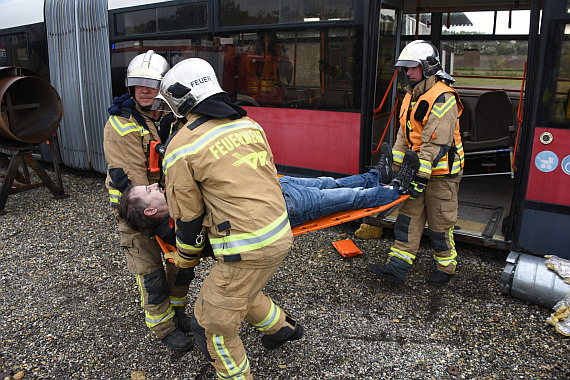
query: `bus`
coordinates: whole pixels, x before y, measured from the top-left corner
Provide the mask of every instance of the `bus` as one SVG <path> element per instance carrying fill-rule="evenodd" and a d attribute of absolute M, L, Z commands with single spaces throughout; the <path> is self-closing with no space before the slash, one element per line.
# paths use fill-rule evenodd
<path fill-rule="evenodd" d="M 326 175 L 342 176 L 366 171 L 377 162 L 377 149 L 382 141 L 393 143 L 398 126 L 395 119 L 402 95 L 401 86 L 402 74 L 393 68 L 400 49 L 415 38 L 429 41 L 439 48 L 442 65 L 453 78 L 465 109 L 460 121 L 467 160 L 459 194 L 459 220 L 455 229 L 456 240 L 539 255 L 549 254 L 570 257 L 564 238 L 570 219 L 570 197 L 564 193 L 570 182 L 570 114 L 568 103 L 570 83 L 569 8 L 568 1 L 500 0 L 443 1 L 389 0 L 346 1 L 336 0 L 253 1 L 249 0 L 103 0 L 59 2 L 55 0 L 15 0 L 0 4 L 0 66 L 22 66 L 38 72 L 52 83 L 64 100 L 64 115 L 56 136 L 62 163 L 73 168 L 106 171 L 102 147 L 102 131 L 113 96 L 123 95 L 126 66 L 133 57 L 152 48 L 173 65 L 186 58 L 199 57 L 211 63 L 225 92 L 265 129 L 280 173 L 304 176 Z M 364 222 L 393 227 L 396 212 L 381 218 L 366 218 Z"/>

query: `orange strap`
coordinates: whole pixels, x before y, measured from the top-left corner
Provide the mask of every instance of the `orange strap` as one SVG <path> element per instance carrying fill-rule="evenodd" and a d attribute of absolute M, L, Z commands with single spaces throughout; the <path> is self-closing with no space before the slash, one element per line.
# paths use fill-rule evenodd
<path fill-rule="evenodd" d="M 155 238 L 160 246 L 163 252 L 163 254 L 168 254 L 166 253 L 172 252 L 177 250 L 176 247 L 173 246 L 167 243 L 161 238 L 157 235 L 155 235 Z M 170 258 L 167 259 L 167 260 L 172 263 L 174 263 L 174 261 Z"/>

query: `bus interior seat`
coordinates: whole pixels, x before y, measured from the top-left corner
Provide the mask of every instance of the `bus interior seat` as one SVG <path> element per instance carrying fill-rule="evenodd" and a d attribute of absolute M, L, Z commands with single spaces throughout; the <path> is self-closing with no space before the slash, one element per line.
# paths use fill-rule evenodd
<path fill-rule="evenodd" d="M 461 137 L 463 142 L 468 141 L 473 141 L 472 126 L 472 117 L 471 113 L 472 113 L 471 107 L 468 102 L 462 102 L 463 110 L 459 120 L 460 126 L 460 131 Z"/>
<path fill-rule="evenodd" d="M 510 154 L 510 171 L 502 173 L 489 173 L 480 175 L 494 174 L 510 174 L 513 179 L 514 171 L 512 165 L 512 157 L 514 148 L 515 134 L 515 130 L 514 122 L 515 118 L 513 104 L 505 91 L 500 90 L 487 92 L 480 95 L 477 101 L 475 109 L 475 120 L 474 127 L 472 132 L 473 140 L 466 139 L 463 143 L 466 156 L 481 156 L 490 157 L 493 164 L 483 163 L 484 166 L 494 166 L 494 161 L 498 155 L 508 153 Z"/>

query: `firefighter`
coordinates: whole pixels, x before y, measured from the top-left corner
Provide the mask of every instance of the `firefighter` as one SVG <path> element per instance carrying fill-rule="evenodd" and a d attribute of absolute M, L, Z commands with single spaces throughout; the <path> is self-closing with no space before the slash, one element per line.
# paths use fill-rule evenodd
<path fill-rule="evenodd" d="M 249 362 L 238 332 L 244 319 L 262 333 L 261 343 L 267 349 L 276 349 L 286 342 L 301 339 L 304 327 L 261 291 L 289 252 L 292 242 L 292 233 L 272 154 L 263 129 L 254 121 L 246 116 L 245 110 L 231 103 L 228 96 L 219 85 L 215 73 L 209 63 L 199 58 L 190 58 L 177 64 L 164 77 L 157 100 L 184 121 L 184 125 L 175 131 L 167 145 L 162 167 L 165 175 L 165 192 L 170 214 L 174 221 L 177 247 L 174 261 L 182 268 L 190 268 L 198 264 L 206 232 L 212 247 L 216 262 L 203 282 L 194 307 L 192 330 L 197 344 L 216 371 L 220 379 L 252 379 Z"/>
<path fill-rule="evenodd" d="M 410 149 L 419 154 L 420 166 L 410 186 L 411 197 L 401 205 L 395 226 L 395 242 L 390 251 L 388 261 L 385 265 L 370 265 L 368 269 L 379 276 L 400 284 L 404 283 L 408 272 L 416 256 L 426 221 L 430 238 L 434 252 L 435 268 L 429 280 L 430 285 L 445 286 L 455 272 L 457 264 L 456 258 L 457 254 L 453 237 L 453 229 L 457 219 L 458 201 L 457 195 L 464 165 L 464 154 L 459 129 L 459 120 L 463 107 L 456 91 L 450 86 L 455 80 L 441 68 L 437 48 L 428 42 L 417 40 L 407 45 L 400 54 L 395 65 L 405 70 L 409 82 L 404 85 L 406 93 L 402 103 L 399 117 L 400 127 L 392 152 L 395 171 L 399 169 L 406 151 Z"/>
<path fill-rule="evenodd" d="M 163 264 L 160 248 L 156 241 L 132 229 L 118 217 L 116 209 L 119 197 L 129 184 L 140 185 L 150 185 L 160 181 L 160 173 L 149 172 L 149 145 L 152 140 L 159 140 L 158 126 L 161 112 L 150 109 L 163 77 L 170 67 L 167 61 L 161 56 L 150 50 L 137 56 L 128 65 L 126 83 L 129 93 L 114 99 L 113 105 L 109 109 L 110 116 L 104 128 L 104 152 L 108 167 L 106 185 L 110 194 L 111 205 L 118 222 L 121 244 L 125 253 L 128 268 L 131 273 L 135 274 L 147 325 L 157 338 L 162 340 L 171 350 L 182 352 L 190 349 L 191 343 L 186 333 L 191 333 L 191 318 L 184 313 L 189 285 L 194 276 L 193 268 L 178 268 L 172 263 Z M 166 121 L 164 129 L 169 127 Z"/>

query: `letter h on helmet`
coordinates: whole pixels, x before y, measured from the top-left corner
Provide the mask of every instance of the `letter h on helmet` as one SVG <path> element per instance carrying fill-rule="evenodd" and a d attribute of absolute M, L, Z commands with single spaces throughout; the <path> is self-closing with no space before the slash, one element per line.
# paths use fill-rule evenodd
<path fill-rule="evenodd" d="M 161 83 L 159 93 L 156 97 L 152 109 L 170 110 L 179 118 L 183 117 L 200 103 L 213 95 L 224 92 L 218 83 L 216 75 L 211 65 L 205 60 L 198 58 L 190 58 L 182 61 L 175 65 L 164 77 Z"/>

